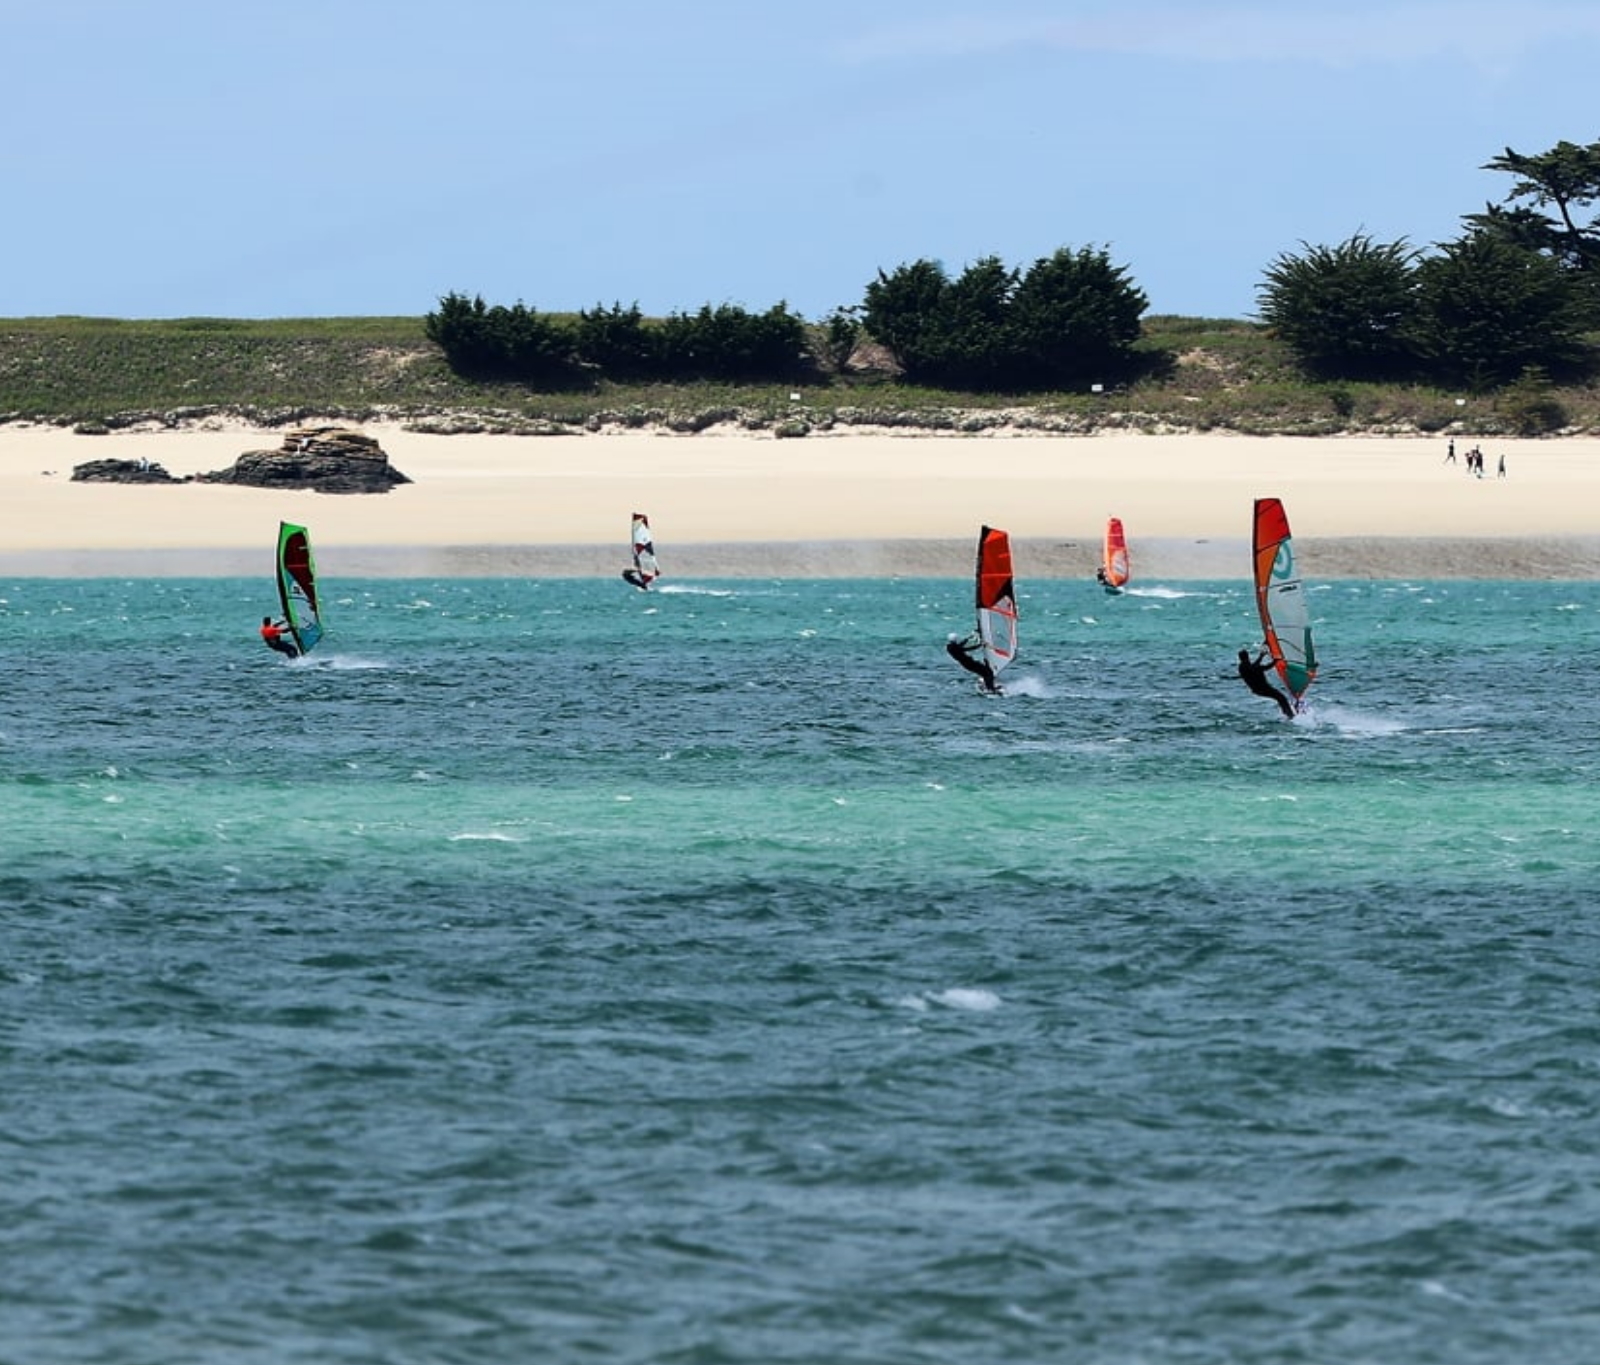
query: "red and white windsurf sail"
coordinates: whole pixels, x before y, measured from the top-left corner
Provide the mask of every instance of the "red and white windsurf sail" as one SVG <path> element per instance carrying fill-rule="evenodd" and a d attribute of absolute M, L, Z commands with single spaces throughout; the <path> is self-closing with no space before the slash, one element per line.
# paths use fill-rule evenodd
<path fill-rule="evenodd" d="M 1015 595 L 1010 540 L 1008 532 L 985 526 L 980 529 L 976 560 L 976 602 L 977 626 L 986 658 L 993 675 L 997 678 L 1016 656 L 1018 645 L 1018 613 Z"/>

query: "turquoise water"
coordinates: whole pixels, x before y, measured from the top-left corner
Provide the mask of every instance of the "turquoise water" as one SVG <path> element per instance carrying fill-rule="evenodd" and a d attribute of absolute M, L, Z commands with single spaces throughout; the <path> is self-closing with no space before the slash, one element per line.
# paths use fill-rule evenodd
<path fill-rule="evenodd" d="M 254 626 L 271 604 L 260 581 L 10 581 L 0 584 L 5 819 L 0 822 L 0 1153 L 0 1363 L 70 1362 L 1106 1362 L 1568 1362 L 1600 1353 L 1600 931 L 1596 930 L 1597 704 L 1586 682 L 1600 636 L 1600 584 L 1335 582 L 1312 590 L 1323 666 L 1309 717 L 1291 725 L 1232 677 L 1234 653 L 1259 637 L 1244 584 L 1177 582 L 1112 600 L 1089 583 L 1043 582 L 1022 594 L 1022 654 L 1003 700 L 981 698 L 942 653 L 946 633 L 970 627 L 970 585 L 953 581 L 714 582 L 640 595 L 612 581 L 375 580 L 331 585 L 331 637 L 295 665 L 261 649 Z"/>

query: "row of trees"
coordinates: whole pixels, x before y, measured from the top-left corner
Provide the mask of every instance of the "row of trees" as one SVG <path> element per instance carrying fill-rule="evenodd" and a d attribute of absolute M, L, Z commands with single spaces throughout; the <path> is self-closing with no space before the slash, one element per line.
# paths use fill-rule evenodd
<path fill-rule="evenodd" d="M 909 382 L 972 391 L 1050 390 L 1126 380 L 1140 368 L 1137 342 L 1148 299 L 1104 249 L 1062 249 L 1022 271 L 988 256 L 951 278 L 939 262 L 923 259 L 877 275 L 859 306 L 839 309 L 814 330 L 781 303 L 761 314 L 726 305 L 654 321 L 616 303 L 564 320 L 451 293 L 427 319 L 427 331 L 459 373 L 550 386 L 593 380 L 797 381 L 843 363 L 863 334 L 889 350 Z M 1307 246 L 1272 261 L 1258 289 L 1259 315 L 1287 345 L 1307 374 L 1323 379 L 1424 381 L 1489 389 L 1536 371 L 1566 378 L 1596 364 L 1595 332 L 1600 330 L 1600 219 L 1580 220 L 1600 198 L 1600 144 L 1562 144 L 1533 157 L 1507 150 L 1484 167 L 1515 177 L 1505 203 L 1465 217 L 1464 236 L 1427 252 L 1359 234 L 1336 246 Z"/>
<path fill-rule="evenodd" d="M 512 380 L 555 388 L 587 382 L 597 375 L 619 380 L 681 380 L 712 379 L 745 382 L 798 378 L 812 366 L 805 322 L 781 303 L 758 315 L 728 304 L 648 322 L 636 306 L 601 308 L 580 313 L 575 321 L 542 314 L 521 304 L 487 306 L 482 298 L 451 293 L 426 317 L 426 331 L 458 373 L 485 380 Z"/>
<path fill-rule="evenodd" d="M 1337 246 L 1308 248 L 1303 254 L 1281 257 L 1269 271 L 1261 292 L 1261 313 L 1310 374 L 1331 379 L 1422 380 L 1481 389 L 1503 384 L 1534 368 L 1553 374 L 1575 374 L 1589 364 L 1591 349 L 1585 337 L 1594 320 L 1588 288 L 1550 259 L 1480 229 L 1424 258 L 1401 242 L 1379 243 L 1360 235 Z"/>
<path fill-rule="evenodd" d="M 1507 150 L 1484 167 L 1515 176 L 1506 203 L 1466 217 L 1463 236 L 1425 253 L 1402 241 L 1380 243 L 1361 233 L 1336 246 L 1311 246 L 1275 259 L 1258 291 L 1260 317 L 1280 335 L 1309 374 L 1332 379 L 1426 380 L 1483 389 L 1505 384 L 1533 370 L 1566 378 L 1591 369 L 1597 359 L 1592 335 L 1600 325 L 1600 219 L 1580 220 L 1583 211 L 1600 199 L 1600 142 L 1583 147 L 1566 142 L 1532 157 Z"/>
<path fill-rule="evenodd" d="M 1006 267 L 996 256 L 980 260 L 952 279 L 937 261 L 919 260 L 873 280 L 859 309 L 838 309 L 815 335 L 783 303 L 757 314 L 729 305 L 647 321 L 636 306 L 599 307 L 565 320 L 523 306 L 487 305 L 482 298 L 450 293 L 426 319 L 426 329 L 456 371 L 477 378 L 562 387 L 589 379 L 775 381 L 803 379 L 846 361 L 863 333 L 889 349 L 909 382 L 956 389 L 982 390 L 1067 388 L 1090 380 L 1113 381 L 1127 377 L 1137 363 L 1133 349 L 1148 300 L 1104 250 L 1058 251 L 1024 271 Z"/>

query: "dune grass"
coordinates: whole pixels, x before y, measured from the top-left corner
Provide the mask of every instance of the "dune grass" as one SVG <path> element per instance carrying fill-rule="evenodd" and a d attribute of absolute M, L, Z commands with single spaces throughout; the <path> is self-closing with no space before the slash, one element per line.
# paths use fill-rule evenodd
<path fill-rule="evenodd" d="M 449 370 L 418 317 L 133 320 L 69 317 L 0 320 L 0 419 L 110 429 L 152 421 L 184 426 L 221 413 L 273 427 L 321 418 L 352 421 L 390 419 L 438 430 L 558 431 L 615 425 L 695 430 L 730 421 L 792 437 L 843 424 L 972 431 L 997 426 L 1065 432 L 1116 429 L 1318 434 L 1446 430 L 1481 435 L 1600 431 L 1600 392 L 1591 386 L 1467 395 L 1408 385 L 1317 384 L 1298 375 L 1286 350 L 1258 325 L 1236 320 L 1157 316 L 1147 318 L 1139 348 L 1150 362 L 1144 379 L 1105 391 L 1011 395 L 952 393 L 909 387 L 880 372 L 832 374 L 802 385 L 612 384 L 550 392 L 515 384 L 470 383 Z"/>

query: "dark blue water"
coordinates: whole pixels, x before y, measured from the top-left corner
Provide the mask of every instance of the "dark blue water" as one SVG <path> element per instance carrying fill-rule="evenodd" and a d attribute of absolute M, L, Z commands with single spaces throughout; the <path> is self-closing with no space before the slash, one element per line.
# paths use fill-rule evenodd
<path fill-rule="evenodd" d="M 1291 725 L 1232 678 L 1233 654 L 1260 634 L 1241 584 L 1176 583 L 1109 600 L 1090 584 L 1043 583 L 1022 596 L 1022 655 L 1001 701 L 978 697 L 941 647 L 970 624 L 969 585 L 954 581 L 729 582 L 644 596 L 607 581 L 373 581 L 334 585 L 330 639 L 294 666 L 260 648 L 261 583 L 14 580 L 0 586 L 4 821 L 0 821 L 0 1248 L 0 1363 L 57 1362 L 1081 1362 L 1568 1362 L 1600 1355 L 1600 1059 L 1596 704 L 1586 682 L 1600 636 L 1600 586 L 1528 583 L 1338 583 L 1315 590 L 1321 673 L 1309 717 Z"/>

